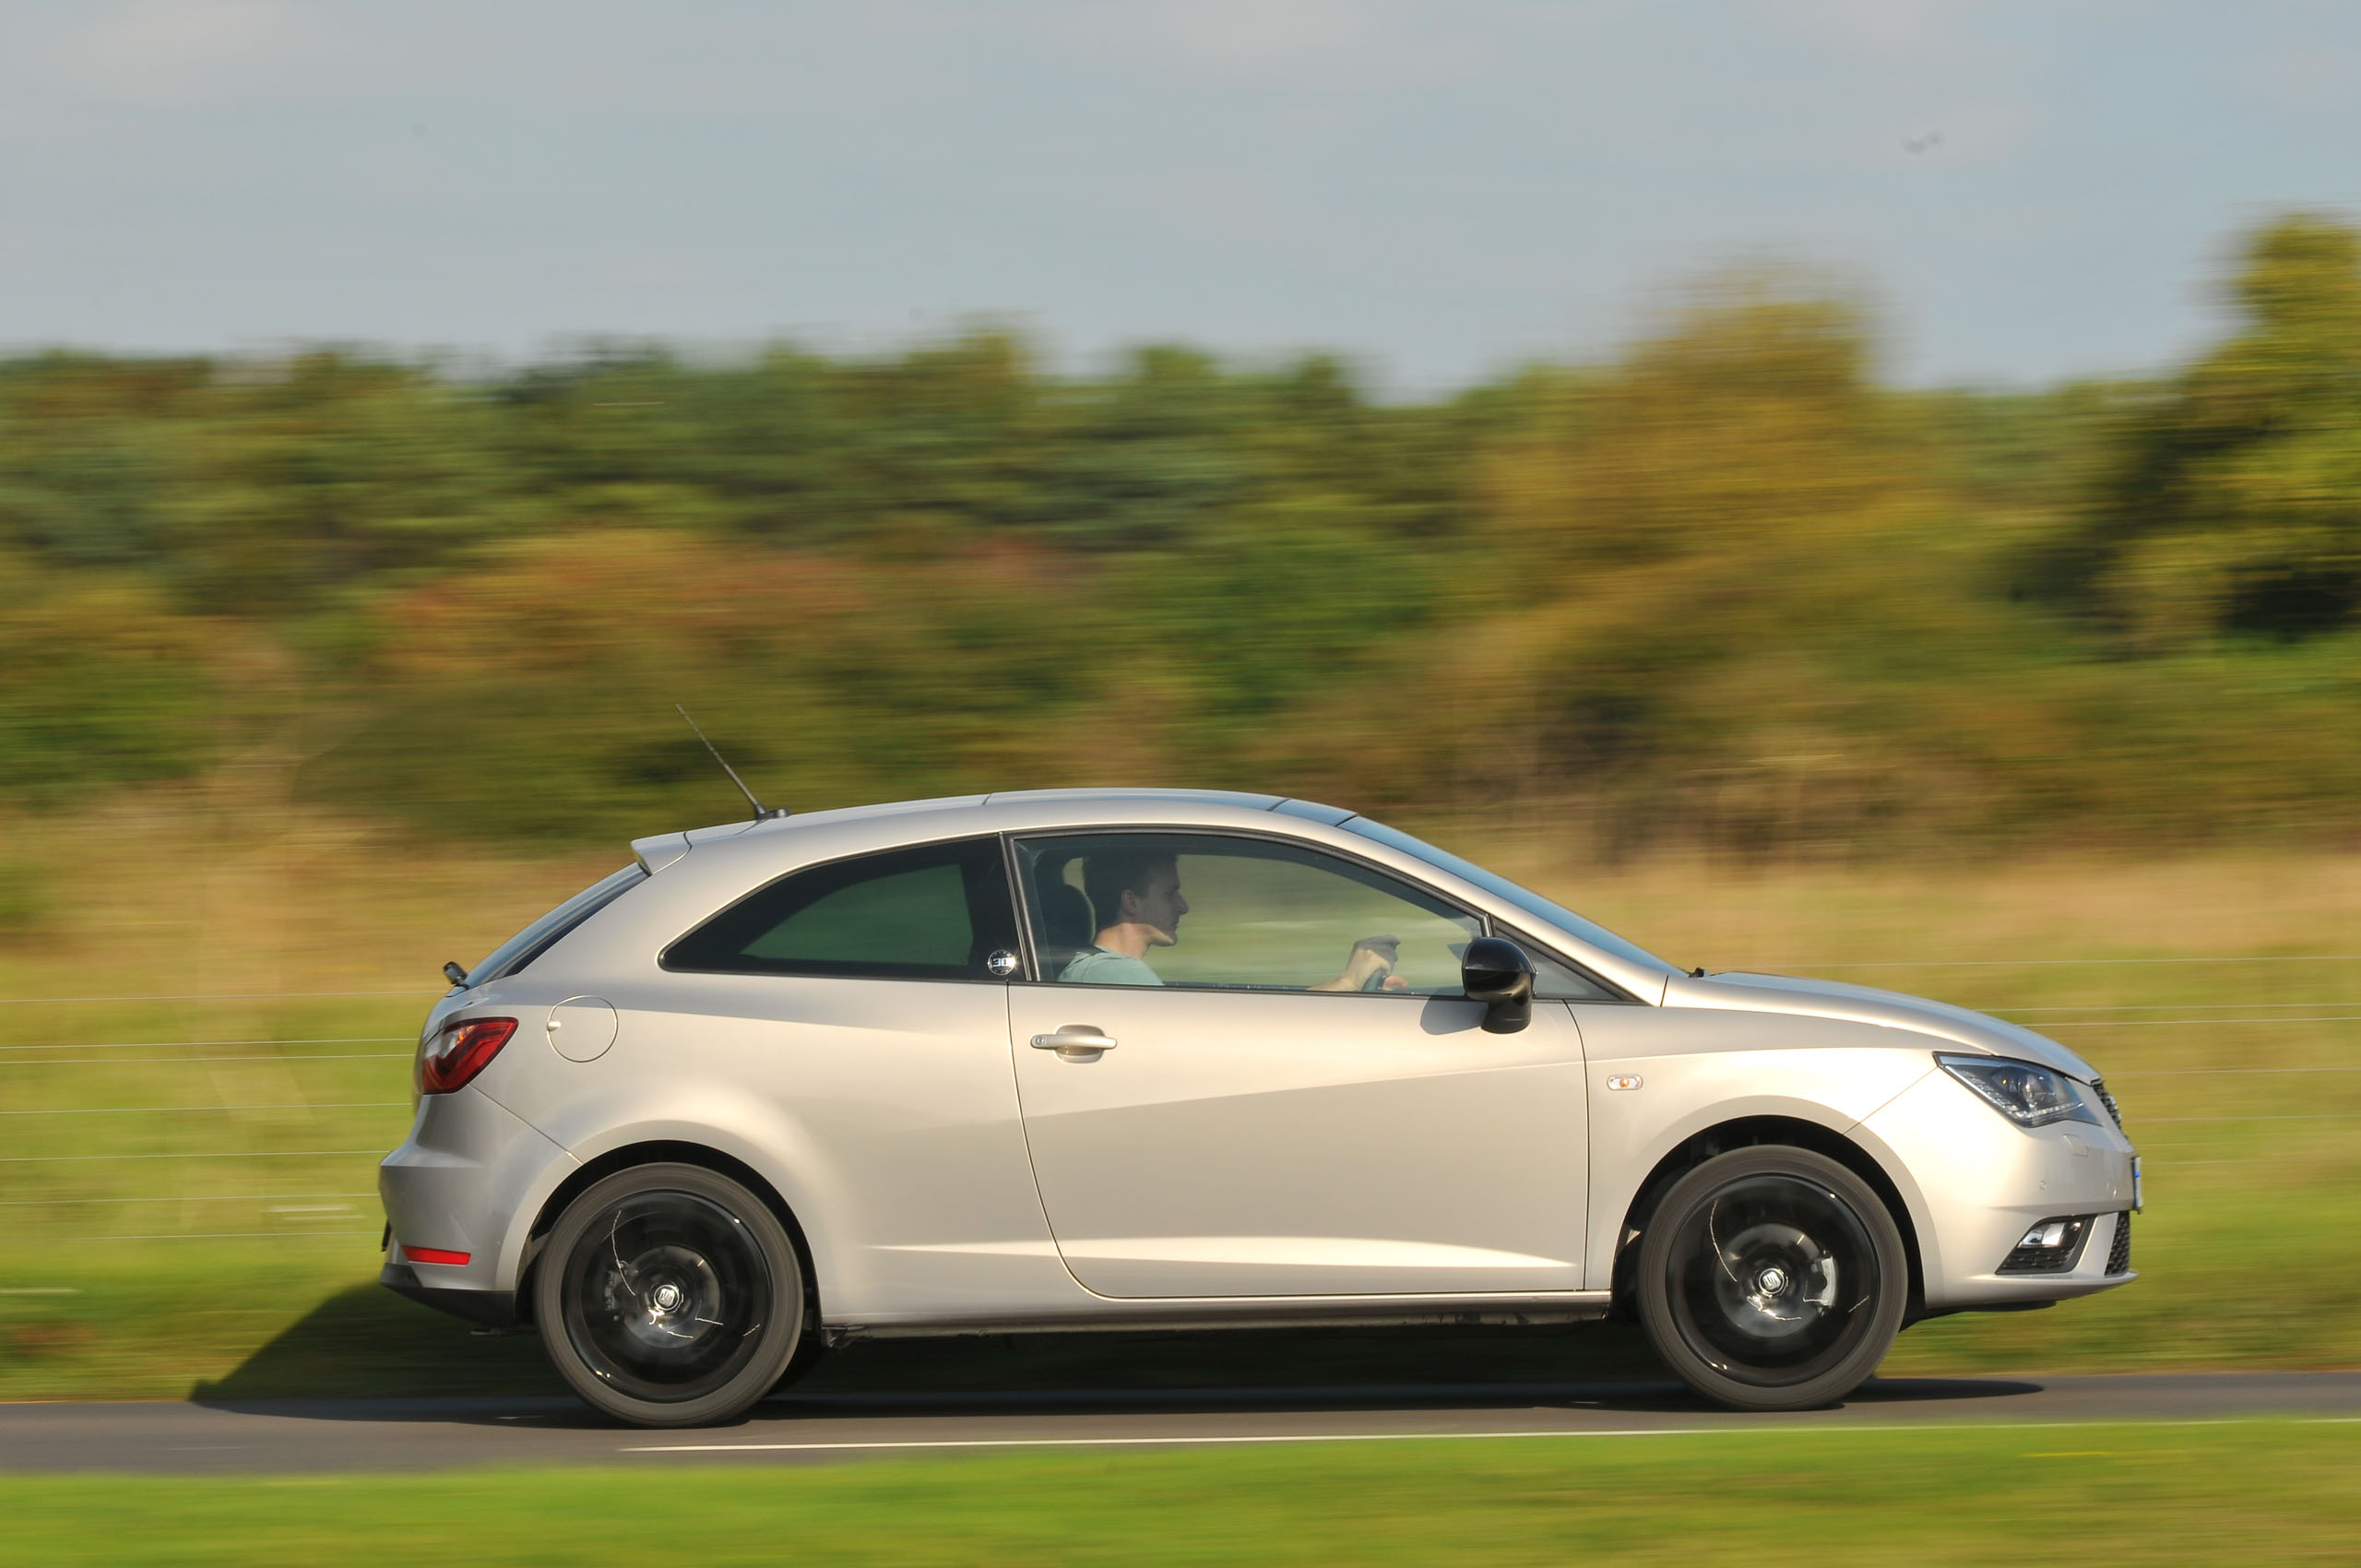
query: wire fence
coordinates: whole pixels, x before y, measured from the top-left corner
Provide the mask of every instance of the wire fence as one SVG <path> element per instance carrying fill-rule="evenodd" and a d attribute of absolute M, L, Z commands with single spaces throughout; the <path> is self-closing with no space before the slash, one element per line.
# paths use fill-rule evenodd
<path fill-rule="evenodd" d="M 248 1034 L 188 1039 L 79 1041 L 60 1039 L 0 1045 L 0 1070 L 271 1063 L 282 1067 L 409 1059 L 414 1035 L 263 1037 Z M 167 1205 L 242 1206 L 281 1220 L 276 1229 L 151 1230 L 42 1237 L 101 1243 L 148 1243 L 174 1241 L 374 1241 L 381 1228 L 339 1225 L 375 1192 L 340 1189 L 276 1193 L 62 1194 L 0 1199 L 0 1229 L 9 1215 L 93 1208 L 129 1214 Z M 2361 1000 L 2282 1000 L 2253 996 L 2213 1003 L 2039 1004 L 1983 1009 L 2043 1030 L 2273 1029 L 2361 1024 Z M 0 1124 L 23 1126 L 55 1118 L 122 1119 L 394 1111 L 409 1107 L 409 1099 L 304 1101 L 299 1099 L 170 1104 L 0 1108 Z M 2330 965 L 2361 963 L 2361 955 L 2317 955 L 1794 962 L 1780 967 L 1793 972 L 2100 968 L 2121 966 Z M 170 1166 L 169 1162 L 209 1162 L 206 1169 L 303 1159 L 377 1161 L 386 1147 L 248 1148 L 0 1155 L 0 1169 Z M 0 1007 L 291 1002 L 406 998 L 421 1001 L 442 993 L 420 989 L 160 993 L 0 998 Z M 2134 1116 L 2133 1130 L 2361 1123 L 2361 1110 Z M 2283 1065 L 2133 1068 L 2108 1073 L 2109 1081 L 2213 1077 L 2252 1079 L 2361 1073 L 2361 1063 Z M 2207 1144 L 2147 1145 L 2151 1173 L 2284 1166 L 2288 1156 L 2217 1158 Z M 305 1048 L 382 1046 L 401 1050 L 321 1051 Z"/>
<path fill-rule="evenodd" d="M 304 1241 L 325 1239 L 374 1238 L 379 1232 L 376 1227 L 362 1229 L 345 1230 L 262 1231 L 166 1232 L 135 1235 L 115 1234 L 75 1238 L 85 1242 L 148 1242 L 207 1240 L 211 1241 L 227 1240 Z"/>
<path fill-rule="evenodd" d="M 0 1051 L 93 1051 L 159 1049 L 187 1047 L 219 1047 L 240 1048 L 294 1045 L 398 1043 L 414 1039 L 409 1036 L 389 1037 L 306 1037 L 285 1039 L 261 1039 L 86 1042 L 53 1042 L 0 1046 Z"/>
<path fill-rule="evenodd" d="M 0 1157 L 0 1165 L 91 1163 L 188 1159 L 256 1159 L 363 1156 L 381 1159 L 389 1150 L 386 1147 L 365 1148 L 273 1150 L 209 1150 L 147 1152 L 116 1152 L 79 1155 Z"/>
<path fill-rule="evenodd" d="M 54 1206 L 65 1204 L 97 1205 L 167 1204 L 242 1202 L 246 1203 L 285 1203 L 324 1199 L 374 1199 L 378 1194 L 373 1191 L 249 1194 L 190 1194 L 82 1196 L 58 1198 L 0 1200 L 0 1207 L 36 1206 Z"/>
<path fill-rule="evenodd" d="M 2148 1021 L 2147 1015 L 2161 1015 L 2200 1021 L 2268 1022 L 2311 1019 L 2315 1016 L 2341 1016 L 2343 1009 L 2361 1009 L 2361 1001 L 2275 1002 L 2261 1000 L 2246 1000 L 2231 1002 L 2158 1004 L 2088 1004 L 2051 1007 L 1995 1004 L 1973 1009 L 1999 1016 L 2118 1015 L 2122 1016 L 2094 1021 L 2135 1024 Z M 2235 1012 L 2253 1016 L 2233 1020 L 2223 1016 Z M 2051 1026 L 2068 1021 L 2060 1017 Z"/>
<path fill-rule="evenodd" d="M 160 1064 L 195 1065 L 219 1063 L 274 1062 L 296 1066 L 311 1063 L 366 1060 L 409 1060 L 413 1052 L 316 1053 L 291 1056 L 275 1053 L 230 1055 L 113 1058 L 37 1058 L 0 1062 L 0 1071 L 24 1067 Z"/>
<path fill-rule="evenodd" d="M 2248 955 L 2245 956 L 2129 956 L 1962 960 L 1905 960 L 1829 962 L 1787 961 L 1786 967 L 1809 970 L 2081 967 L 2156 965 L 2210 965 L 2333 963 L 2361 963 L 2361 955 Z"/>
<path fill-rule="evenodd" d="M 393 990 L 167 993 L 142 993 L 101 995 L 0 998 L 0 1006 L 167 1002 L 184 1003 L 311 999 L 348 999 L 399 997 L 424 998 L 442 993 L 429 989 L 408 987 Z"/>
<path fill-rule="evenodd" d="M 2048 1021 L 2041 1026 L 2046 1029 L 2067 1028 L 2122 1028 L 2238 1025 L 2288 1025 L 2344 1022 L 2361 1022 L 2361 1015 L 2324 1016 L 2282 1016 L 2262 1017 L 2187 1017 L 2156 1019 Z"/>
<path fill-rule="evenodd" d="M 1869 969 L 1989 968 L 2127 966 L 2233 966 L 2257 964 L 2323 964 L 2361 963 L 2361 954 L 2273 955 L 2056 956 L 1968 960 L 1818 960 L 1796 958 L 1777 960 L 1779 968 L 1810 972 Z M 0 997 L 0 1006 L 54 1004 L 99 1004 L 157 1002 L 196 1002 L 389 998 L 397 997 L 426 998 L 445 993 L 432 987 L 409 986 L 392 989 L 114 994 L 37 997 Z"/>
<path fill-rule="evenodd" d="M 2306 1066 L 2232 1068 L 2140 1069 L 2106 1073 L 2106 1077 L 2111 1083 L 2122 1079 L 2157 1077 L 2198 1076 L 2235 1076 L 2349 1073 L 2361 1072 L 2361 1065 L 2317 1065 Z"/>
<path fill-rule="evenodd" d="M 245 1104 L 208 1104 L 145 1107 L 47 1108 L 0 1111 L 0 1116 L 32 1117 L 72 1115 L 134 1115 L 219 1112 L 226 1113 L 284 1111 L 308 1112 L 330 1110 L 374 1110 L 401 1108 L 409 1104 L 408 1100 L 362 1102 L 317 1102 L 288 1101 Z"/>

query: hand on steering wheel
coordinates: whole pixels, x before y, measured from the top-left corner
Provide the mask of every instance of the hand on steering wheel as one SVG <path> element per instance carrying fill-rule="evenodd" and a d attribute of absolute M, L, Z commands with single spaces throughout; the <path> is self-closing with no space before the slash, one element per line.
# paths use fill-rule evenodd
<path fill-rule="evenodd" d="M 1366 992 L 1407 990 L 1409 982 L 1394 971 L 1399 958 L 1399 938 L 1390 933 L 1361 939 L 1353 945 L 1344 977 L 1348 988 Z"/>

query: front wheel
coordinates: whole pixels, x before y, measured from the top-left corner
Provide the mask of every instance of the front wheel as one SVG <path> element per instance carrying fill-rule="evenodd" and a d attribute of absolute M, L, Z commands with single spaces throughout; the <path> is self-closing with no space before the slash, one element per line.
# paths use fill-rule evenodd
<path fill-rule="evenodd" d="M 777 1216 L 738 1182 L 700 1167 L 665 1164 L 636 1167 L 600 1180 L 568 1206 L 552 1232 L 535 1279 L 534 1307 L 546 1349 L 561 1376 L 586 1403 L 620 1420 L 647 1428 L 716 1424 L 740 1416 L 779 1382 L 804 1336 L 804 1288 L 794 1250 Z"/>
<path fill-rule="evenodd" d="M 1752 1410 L 1795 1410 L 1841 1400 L 1872 1373 L 1899 1330 L 1906 1302 L 1908 1265 L 1900 1231 L 1882 1203 L 1858 1176 L 1827 1157 L 1795 1147 L 1762 1146 L 1722 1154 L 1679 1178 L 1657 1208 L 1641 1241 L 1637 1280 L 1641 1320 L 1659 1357 L 1697 1393 L 1726 1407 Z"/>

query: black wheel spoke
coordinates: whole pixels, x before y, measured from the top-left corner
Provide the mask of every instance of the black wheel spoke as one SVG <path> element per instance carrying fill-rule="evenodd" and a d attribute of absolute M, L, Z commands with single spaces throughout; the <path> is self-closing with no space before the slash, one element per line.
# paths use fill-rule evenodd
<path fill-rule="evenodd" d="M 1878 1249 L 1855 1208 L 1826 1186 L 1794 1174 L 1761 1173 L 1737 1177 L 1689 1209 L 1671 1242 L 1667 1295 L 1674 1323 L 1688 1348 L 1721 1374 L 1754 1386 L 1774 1387 L 1809 1383 L 1851 1357 L 1871 1328 L 1869 1307 L 1879 1295 Z"/>
<path fill-rule="evenodd" d="M 647 1428 L 703 1425 L 735 1419 L 760 1399 L 813 1339 L 804 1330 L 811 1298 L 791 1237 L 778 1214 L 741 1182 L 700 1166 L 653 1162 L 609 1173 L 575 1196 L 553 1229 L 531 1275 L 533 1313 L 552 1365 L 583 1400 L 614 1419 Z"/>
<path fill-rule="evenodd" d="M 761 1247 L 740 1220 L 710 1199 L 686 1192 L 651 1191 L 621 1197 L 564 1262 L 564 1333 L 587 1368 L 610 1387 L 635 1399 L 669 1404 L 698 1399 L 729 1384 L 741 1372 L 774 1307 L 775 1284 Z"/>

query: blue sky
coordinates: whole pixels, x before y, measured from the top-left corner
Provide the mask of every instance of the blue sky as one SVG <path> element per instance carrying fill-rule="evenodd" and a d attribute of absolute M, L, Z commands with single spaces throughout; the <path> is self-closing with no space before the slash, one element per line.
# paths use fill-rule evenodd
<path fill-rule="evenodd" d="M 2171 364 L 2224 328 L 2214 288 L 2239 232 L 2296 205 L 2361 217 L 2361 4 L 1944 4 L 1905 0 L 1606 4 L 1277 0 L 656 5 L 226 0 L 0 0 L 0 344 L 260 351 L 317 339 L 531 357 L 587 335 L 660 336 L 711 349 L 781 335 L 837 350 L 880 350 L 984 315 L 1019 324 L 1071 365 L 1142 340 L 1184 339 L 1243 356 L 1335 349 L 1397 394 L 1455 386 L 1520 360 L 1607 355 L 1718 266 L 1763 261 L 1820 270 L 1874 303 L 1891 375 L 1911 383 L 2022 384 Z"/>

